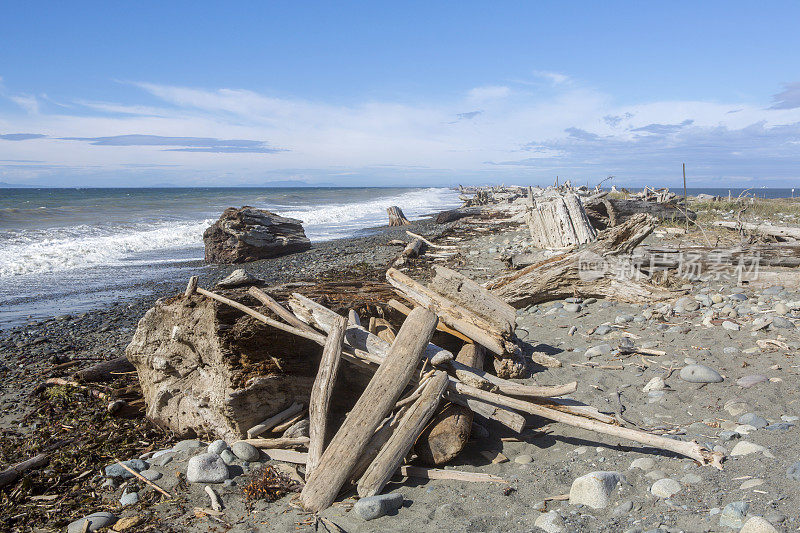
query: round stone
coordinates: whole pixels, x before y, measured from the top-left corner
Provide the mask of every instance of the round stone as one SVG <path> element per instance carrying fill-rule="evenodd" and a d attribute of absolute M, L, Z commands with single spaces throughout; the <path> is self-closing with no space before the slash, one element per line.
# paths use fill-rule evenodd
<path fill-rule="evenodd" d="M 680 378 L 685 381 L 695 383 L 715 383 L 723 381 L 723 377 L 715 370 L 707 366 L 698 364 L 691 364 L 682 368 L 680 372 Z"/>
<path fill-rule="evenodd" d="M 527 454 L 523 454 L 519 455 L 514 459 L 515 463 L 522 464 L 529 464 L 533 461 L 533 457 L 531 455 Z"/>
<path fill-rule="evenodd" d="M 195 483 L 220 483 L 229 478 L 229 473 L 227 465 L 219 455 L 211 453 L 204 453 L 191 458 L 188 463 L 186 476 L 188 482 Z"/>
<path fill-rule="evenodd" d="M 97 512 L 71 522 L 67 527 L 67 532 L 72 533 L 93 532 L 113 524 L 117 521 L 117 517 L 111 513 L 105 512 Z M 88 527 L 84 524 L 88 521 Z"/>
<path fill-rule="evenodd" d="M 651 487 L 650 492 L 655 496 L 661 498 L 668 498 L 681 491 L 681 487 L 680 483 L 673 479 L 667 478 L 657 480 Z"/>
<path fill-rule="evenodd" d="M 231 446 L 231 450 L 240 460 L 248 462 L 254 462 L 259 460 L 260 456 L 260 451 L 249 443 L 241 441 L 237 441 Z"/>
<path fill-rule="evenodd" d="M 229 448 L 225 440 L 220 439 L 213 442 L 209 445 L 207 449 L 208 453 L 211 453 L 219 455 L 225 450 Z"/>

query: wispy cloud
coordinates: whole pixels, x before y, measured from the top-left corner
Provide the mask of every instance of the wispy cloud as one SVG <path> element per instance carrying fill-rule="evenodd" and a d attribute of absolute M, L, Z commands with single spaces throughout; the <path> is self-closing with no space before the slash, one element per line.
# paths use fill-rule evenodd
<path fill-rule="evenodd" d="M 46 135 L 40 134 L 20 133 L 15 134 L 0 134 L 0 140 L 13 141 L 23 141 L 35 139 L 39 139 L 47 137 Z"/>
<path fill-rule="evenodd" d="M 164 148 L 168 151 L 201 152 L 216 153 L 276 153 L 284 150 L 269 147 L 263 141 L 235 139 L 231 140 L 195 137 L 170 137 L 154 135 L 131 134 L 105 137 L 64 137 L 63 140 L 78 141 L 84 141 L 96 146 L 107 146 L 122 147 L 139 146 L 172 147 L 176 148 Z"/>
<path fill-rule="evenodd" d="M 505 98 L 511 94 L 511 89 L 506 86 L 501 86 L 494 85 L 490 86 L 484 86 L 471 89 L 468 94 L 468 97 L 471 101 L 480 102 Z"/>
<path fill-rule="evenodd" d="M 773 96 L 773 100 L 775 103 L 769 109 L 793 109 L 800 108 L 800 82 L 796 82 L 794 83 L 789 83 L 784 85 L 784 90 Z"/>
<path fill-rule="evenodd" d="M 336 180 L 344 184 L 431 183 L 432 179 L 480 182 L 487 180 L 552 182 L 552 176 L 615 175 L 620 179 L 662 180 L 679 161 L 691 162 L 696 178 L 717 182 L 720 176 L 741 175 L 745 170 L 763 178 L 787 176 L 790 168 L 800 168 L 800 105 L 793 106 L 790 85 L 768 110 L 766 102 L 656 101 L 620 106 L 612 96 L 558 76 L 539 76 L 552 86 L 547 91 L 489 83 L 469 90 L 449 102 L 401 103 L 377 99 L 346 105 L 295 98 L 281 98 L 245 89 L 185 87 L 136 82 L 142 96 L 125 102 L 75 100 L 62 106 L 42 105 L 38 114 L 0 113 L 0 128 L 7 133 L 0 140 L 32 141 L 0 144 L 0 159 L 33 160 L 59 167 L 60 175 L 91 176 L 92 181 L 149 167 L 146 179 L 188 184 L 207 183 L 272 179 Z M 35 170 L 6 169 L 2 179 L 16 181 L 38 175 Z M 51 176 L 41 171 L 39 180 Z"/>
<path fill-rule="evenodd" d="M 566 75 L 561 73 L 548 71 L 537 70 L 533 71 L 533 75 L 539 78 L 543 79 L 547 81 L 553 85 L 560 85 L 566 83 L 570 81 L 570 77 Z"/>
<path fill-rule="evenodd" d="M 12 95 L 8 98 L 29 113 L 34 114 L 39 114 L 39 102 L 36 96 L 32 95 Z"/>

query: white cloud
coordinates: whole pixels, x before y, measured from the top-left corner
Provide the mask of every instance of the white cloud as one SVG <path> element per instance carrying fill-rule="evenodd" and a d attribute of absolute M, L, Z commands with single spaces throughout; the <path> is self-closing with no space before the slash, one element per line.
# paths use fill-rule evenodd
<path fill-rule="evenodd" d="M 35 160 L 66 168 L 65 172 L 107 171 L 145 164 L 170 170 L 181 183 L 224 176 L 257 182 L 267 173 L 282 176 L 297 175 L 329 181 L 333 173 L 343 179 L 364 180 L 365 171 L 375 185 L 414 179 L 423 184 L 434 174 L 442 179 L 483 181 L 485 174 L 496 180 L 551 180 L 551 175 L 612 174 L 642 178 L 668 166 L 684 152 L 701 161 L 704 150 L 713 162 L 704 173 L 738 171 L 745 157 L 753 169 L 760 165 L 764 174 L 785 175 L 788 162 L 800 166 L 800 157 L 783 149 L 797 140 L 800 120 L 800 108 L 765 109 L 765 104 L 688 101 L 659 101 L 627 106 L 614 105 L 611 96 L 570 83 L 566 79 L 546 96 L 493 84 L 472 89 L 461 99 L 445 104 L 404 104 L 388 101 L 370 101 L 348 106 L 290 98 L 279 98 L 243 89 L 204 89 L 144 83 L 134 84 L 158 101 L 149 103 L 71 102 L 69 107 L 38 106 L 37 98 L 16 103 L 28 105 L 29 115 L 0 115 L 2 133 L 46 134 L 48 138 L 10 143 L 0 139 L 0 159 Z M 191 147 L 177 151 L 163 148 L 170 138 L 182 138 L 184 143 L 239 140 L 250 144 Z M 147 136 L 163 138 L 158 142 L 88 142 L 63 138 L 117 138 L 121 136 Z M 12 181 L 8 173 L 14 170 L 0 168 L 1 181 Z"/>
<path fill-rule="evenodd" d="M 533 71 L 533 75 L 539 78 L 543 78 L 549 82 L 553 85 L 558 85 L 566 83 L 570 81 L 570 77 L 564 74 L 556 72 L 546 71 L 536 70 L 538 71 Z"/>
<path fill-rule="evenodd" d="M 511 93 L 510 87 L 504 86 L 483 86 L 471 89 L 468 93 L 468 98 L 474 102 L 485 102 L 485 101 L 501 99 L 508 97 Z"/>
<path fill-rule="evenodd" d="M 29 113 L 34 114 L 39 114 L 39 104 L 38 100 L 35 96 L 31 95 L 13 95 L 8 98 L 24 109 Z"/>

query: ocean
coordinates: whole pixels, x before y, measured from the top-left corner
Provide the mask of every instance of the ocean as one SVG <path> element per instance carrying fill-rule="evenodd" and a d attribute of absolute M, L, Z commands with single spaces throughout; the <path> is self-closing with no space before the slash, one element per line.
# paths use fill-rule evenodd
<path fill-rule="evenodd" d="M 370 228 L 387 224 L 386 208 L 398 204 L 410 220 L 459 205 L 457 192 L 443 188 L 199 188 L 27 189 L 0 189 L 0 329 L 22 324 L 29 320 L 88 311 L 133 296 L 146 296 L 149 282 L 186 279 L 203 268 L 203 232 L 227 207 L 248 205 L 302 220 L 307 236 L 314 242 L 367 234 Z"/>

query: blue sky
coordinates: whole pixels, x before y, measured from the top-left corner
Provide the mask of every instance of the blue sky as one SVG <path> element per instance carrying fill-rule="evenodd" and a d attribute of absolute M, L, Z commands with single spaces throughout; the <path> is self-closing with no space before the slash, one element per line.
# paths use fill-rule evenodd
<path fill-rule="evenodd" d="M 681 162 L 685 162 L 690 186 L 800 186 L 800 2 L 486 2 L 240 3 L 4 2 L 0 19 L 0 182 L 65 186 L 240 185 L 286 180 L 349 185 L 412 185 L 470 183 L 550 183 L 555 176 L 593 183 L 613 174 L 618 185 L 679 184 Z"/>

